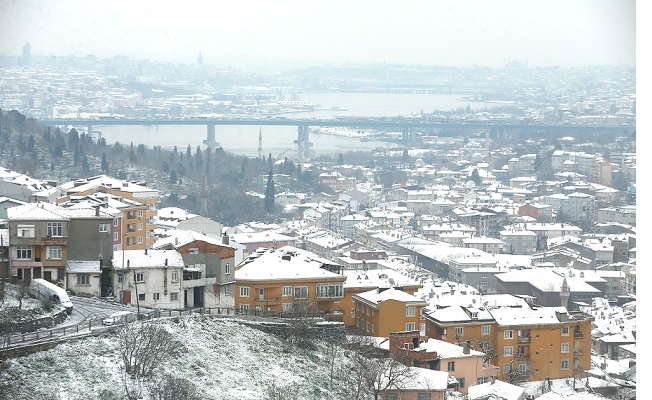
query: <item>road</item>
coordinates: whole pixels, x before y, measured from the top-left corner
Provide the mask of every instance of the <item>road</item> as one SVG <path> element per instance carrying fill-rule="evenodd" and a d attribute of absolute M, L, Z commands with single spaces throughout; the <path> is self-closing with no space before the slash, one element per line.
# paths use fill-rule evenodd
<path fill-rule="evenodd" d="M 63 327 L 73 325 L 92 319 L 104 318 L 118 311 L 131 311 L 136 314 L 137 308 L 132 306 L 125 306 L 118 303 L 111 302 L 94 298 L 89 298 L 74 296 L 70 296 L 71 301 L 73 304 L 73 310 L 70 316 L 61 324 L 57 325 L 57 327 Z M 141 307 L 140 312 L 147 312 L 152 310 Z"/>

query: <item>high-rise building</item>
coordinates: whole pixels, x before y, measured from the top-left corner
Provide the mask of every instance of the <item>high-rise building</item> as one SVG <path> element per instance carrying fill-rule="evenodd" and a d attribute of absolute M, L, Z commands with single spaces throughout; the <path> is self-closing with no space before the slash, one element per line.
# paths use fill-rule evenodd
<path fill-rule="evenodd" d="M 22 60 L 21 60 L 23 65 L 30 65 L 31 63 L 31 47 L 29 42 L 28 42 L 23 46 L 22 53 Z"/>

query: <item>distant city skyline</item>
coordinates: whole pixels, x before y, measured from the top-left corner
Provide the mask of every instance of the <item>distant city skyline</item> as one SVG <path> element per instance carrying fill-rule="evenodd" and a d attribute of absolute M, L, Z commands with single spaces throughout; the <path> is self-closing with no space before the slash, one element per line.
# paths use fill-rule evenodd
<path fill-rule="evenodd" d="M 123 53 L 133 59 L 147 59 L 184 64 L 196 64 L 200 52 L 205 64 L 256 70 L 283 69 L 329 64 L 373 64 L 378 63 L 434 65 L 465 67 L 478 65 L 496 68 L 515 60 L 536 67 L 541 66 L 579 67 L 594 65 L 636 65 L 636 0 L 521 1 L 507 0 L 483 1 L 371 1 L 335 2 L 290 0 L 277 2 L 247 1 L 228 3 L 190 0 L 182 3 L 167 1 L 119 1 L 87 3 L 79 0 L 25 1 L 0 0 L 0 54 L 19 57 L 25 44 L 30 43 L 32 56 L 93 55 L 104 58 Z"/>

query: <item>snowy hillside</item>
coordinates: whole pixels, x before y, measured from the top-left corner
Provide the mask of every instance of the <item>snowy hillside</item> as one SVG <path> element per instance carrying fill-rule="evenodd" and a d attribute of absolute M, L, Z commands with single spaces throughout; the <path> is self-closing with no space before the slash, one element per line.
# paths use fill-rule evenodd
<path fill-rule="evenodd" d="M 339 352 L 336 371 L 338 376 L 330 392 L 330 367 L 326 359 L 325 349 L 312 352 L 293 347 L 282 339 L 230 320 L 205 318 L 197 316 L 178 320 L 167 320 L 163 322 L 166 330 L 174 335 L 177 342 L 175 354 L 168 354 L 154 374 L 159 377 L 166 373 L 190 380 L 199 391 L 202 399 L 264 399 L 271 385 L 294 388 L 300 399 L 346 399 L 353 386 L 344 366 L 350 364 L 343 352 Z M 118 336 L 114 332 L 68 342 L 52 349 L 9 361 L 7 369 L 0 373 L 0 399 L 122 399 L 124 394 Z M 149 398 L 146 386 L 142 398 Z"/>

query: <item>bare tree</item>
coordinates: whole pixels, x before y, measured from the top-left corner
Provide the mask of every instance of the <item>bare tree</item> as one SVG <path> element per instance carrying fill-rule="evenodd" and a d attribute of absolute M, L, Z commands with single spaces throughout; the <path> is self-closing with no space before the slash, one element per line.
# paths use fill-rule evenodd
<path fill-rule="evenodd" d="M 353 351 L 352 357 L 354 362 L 354 371 L 356 384 L 354 399 L 359 400 L 368 398 L 379 399 L 381 395 L 389 390 L 401 388 L 407 383 L 414 379 L 414 373 L 410 366 L 401 359 L 397 358 L 391 358 L 386 355 L 376 347 L 371 339 L 367 337 L 358 337 L 348 341 L 348 349 Z"/>
<path fill-rule="evenodd" d="M 200 400 L 201 396 L 199 392 L 192 382 L 183 378 L 179 378 L 169 374 L 166 374 L 158 379 L 151 381 L 149 385 L 150 398 L 153 400 L 176 400 L 180 399 L 189 400 Z"/>
<path fill-rule="evenodd" d="M 174 338 L 158 323 L 143 323 L 126 324 L 120 330 L 119 338 L 121 350 L 121 356 L 125 372 L 132 377 L 149 377 L 162 360 L 174 350 L 175 346 Z"/>
<path fill-rule="evenodd" d="M 19 303 L 19 305 L 18 309 L 21 310 L 22 308 L 23 299 L 29 295 L 30 285 L 30 280 L 26 279 L 24 279 L 20 281 L 17 295 L 17 299 Z"/>

